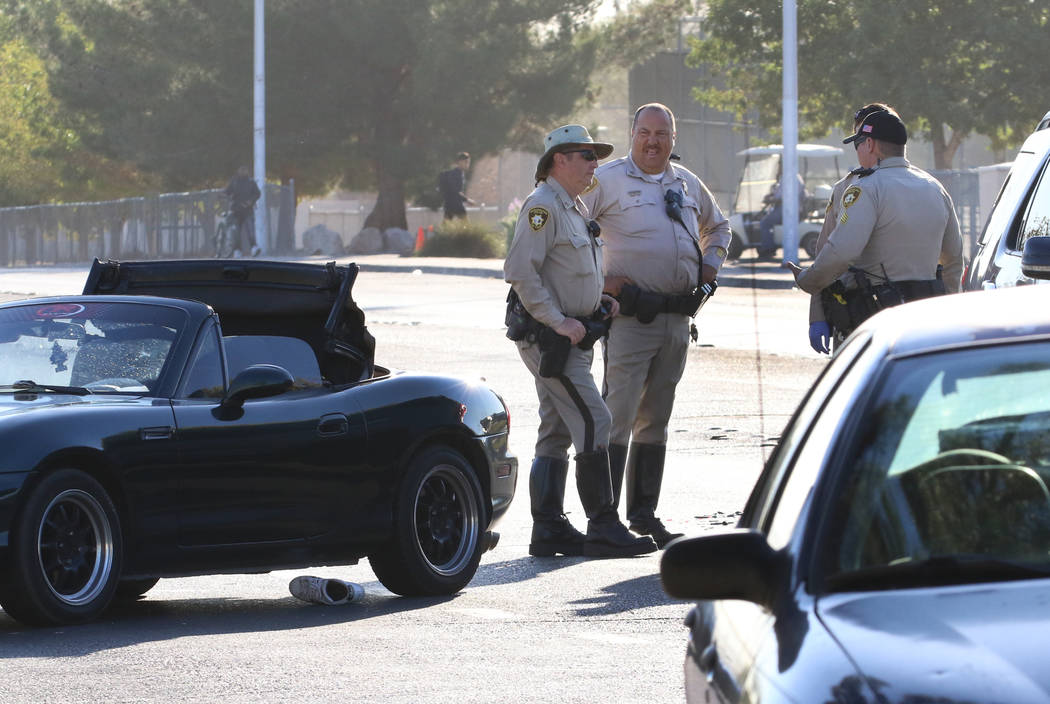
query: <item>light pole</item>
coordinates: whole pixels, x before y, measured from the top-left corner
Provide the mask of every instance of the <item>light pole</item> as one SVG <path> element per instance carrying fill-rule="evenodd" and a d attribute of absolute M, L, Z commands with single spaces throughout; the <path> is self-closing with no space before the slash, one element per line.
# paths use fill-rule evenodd
<path fill-rule="evenodd" d="M 254 152 L 254 177 L 261 193 L 255 215 L 255 232 L 256 244 L 262 253 L 269 253 L 267 192 L 266 187 L 266 152 L 265 115 L 265 65 L 264 0 L 255 0 L 254 9 L 254 66 L 253 70 L 254 104 L 253 134 Z"/>
<path fill-rule="evenodd" d="M 797 139 L 798 135 L 797 60 L 797 20 L 795 0 L 784 0 L 783 9 L 783 94 L 782 115 L 783 149 L 781 176 L 782 216 L 782 238 L 783 260 L 798 263 L 798 233 L 799 211 Z"/>

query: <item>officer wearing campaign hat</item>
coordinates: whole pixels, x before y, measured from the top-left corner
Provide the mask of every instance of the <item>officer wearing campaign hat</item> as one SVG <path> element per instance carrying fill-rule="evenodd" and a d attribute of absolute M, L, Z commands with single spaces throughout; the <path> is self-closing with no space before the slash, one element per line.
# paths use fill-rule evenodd
<path fill-rule="evenodd" d="M 536 171 L 537 186 L 523 203 L 504 267 L 505 279 L 512 287 L 508 300 L 508 337 L 515 341 L 521 358 L 536 380 L 540 421 L 529 485 L 533 526 L 529 550 L 533 556 L 574 555 L 612 557 L 642 554 L 658 549 L 651 538 L 632 535 L 619 520 L 614 506 L 608 452 L 611 417 L 592 376 L 593 346 L 582 348 L 589 331 L 582 320 L 599 322 L 618 313 L 617 301 L 603 292 L 603 244 L 579 195 L 591 186 L 597 162 L 612 153 L 613 145 L 593 140 L 584 126 L 572 124 L 557 128 L 546 136 Z M 586 535 L 574 528 L 563 513 L 570 443 L 575 448 L 576 484 L 588 522 Z M 567 351 L 558 365 L 547 365 L 543 359 L 554 359 L 558 349 Z"/>
<path fill-rule="evenodd" d="M 840 214 L 827 242 L 807 269 L 788 261 L 800 289 L 812 294 L 820 293 L 827 318 L 841 334 L 848 334 L 869 315 L 886 306 L 943 293 L 960 291 L 963 264 L 960 228 L 951 197 L 937 180 L 906 160 L 907 129 L 898 116 L 889 110 L 878 110 L 865 117 L 844 143 L 854 145 L 861 168 L 854 172 L 858 178 L 844 189 L 838 203 Z"/>

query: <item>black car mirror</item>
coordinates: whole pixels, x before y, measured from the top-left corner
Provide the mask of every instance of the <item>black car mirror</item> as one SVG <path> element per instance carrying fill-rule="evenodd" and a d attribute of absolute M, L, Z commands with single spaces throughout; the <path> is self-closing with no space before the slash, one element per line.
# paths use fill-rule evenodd
<path fill-rule="evenodd" d="M 1050 280 L 1050 236 L 1030 237 L 1025 241 L 1022 252 L 1021 269 L 1024 276 L 1035 279 Z"/>
<path fill-rule="evenodd" d="M 779 570 L 780 560 L 778 555 L 769 545 L 764 535 L 754 530 L 738 529 L 718 534 L 673 541 L 664 551 L 660 566 L 661 579 L 666 593 L 675 598 L 694 600 L 736 599 L 748 601 L 772 608 L 775 592 L 774 586 Z"/>
<path fill-rule="evenodd" d="M 278 395 L 291 389 L 294 383 L 292 375 L 283 367 L 267 364 L 257 364 L 248 367 L 238 374 L 232 381 L 228 392 L 222 401 L 221 406 L 225 409 L 238 408 L 248 399 L 268 397 Z"/>

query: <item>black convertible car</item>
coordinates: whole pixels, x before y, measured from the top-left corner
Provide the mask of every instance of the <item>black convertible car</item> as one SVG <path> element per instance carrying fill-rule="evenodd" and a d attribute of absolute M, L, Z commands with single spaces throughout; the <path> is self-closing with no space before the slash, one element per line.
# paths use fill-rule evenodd
<path fill-rule="evenodd" d="M 0 604 L 10 616 L 30 624 L 65 624 L 96 618 L 114 598 L 140 596 L 162 577 L 352 564 L 365 556 L 384 586 L 400 595 L 454 594 L 472 580 L 482 555 L 499 537 L 489 529 L 508 509 L 515 492 L 517 460 L 508 453 L 509 416 L 501 397 L 482 384 L 441 376 L 394 372 L 374 364 L 374 343 L 352 294 L 358 267 L 261 261 L 188 260 L 139 262 L 94 261 L 83 295 L 18 301 L 0 305 L 0 575 Z"/>

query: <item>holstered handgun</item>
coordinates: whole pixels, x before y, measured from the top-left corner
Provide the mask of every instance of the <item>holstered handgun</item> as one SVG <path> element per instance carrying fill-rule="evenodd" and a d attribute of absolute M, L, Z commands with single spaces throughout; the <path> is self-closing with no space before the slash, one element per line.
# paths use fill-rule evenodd
<path fill-rule="evenodd" d="M 507 304 L 505 316 L 505 324 L 507 328 L 506 336 L 513 341 L 525 340 L 535 328 L 535 321 L 525 308 L 512 287 L 507 296 Z"/>
<path fill-rule="evenodd" d="M 538 343 L 540 354 L 539 375 L 544 378 L 557 377 L 563 373 L 572 345 L 569 338 L 559 334 L 549 327 L 545 325 L 538 334 Z"/>

